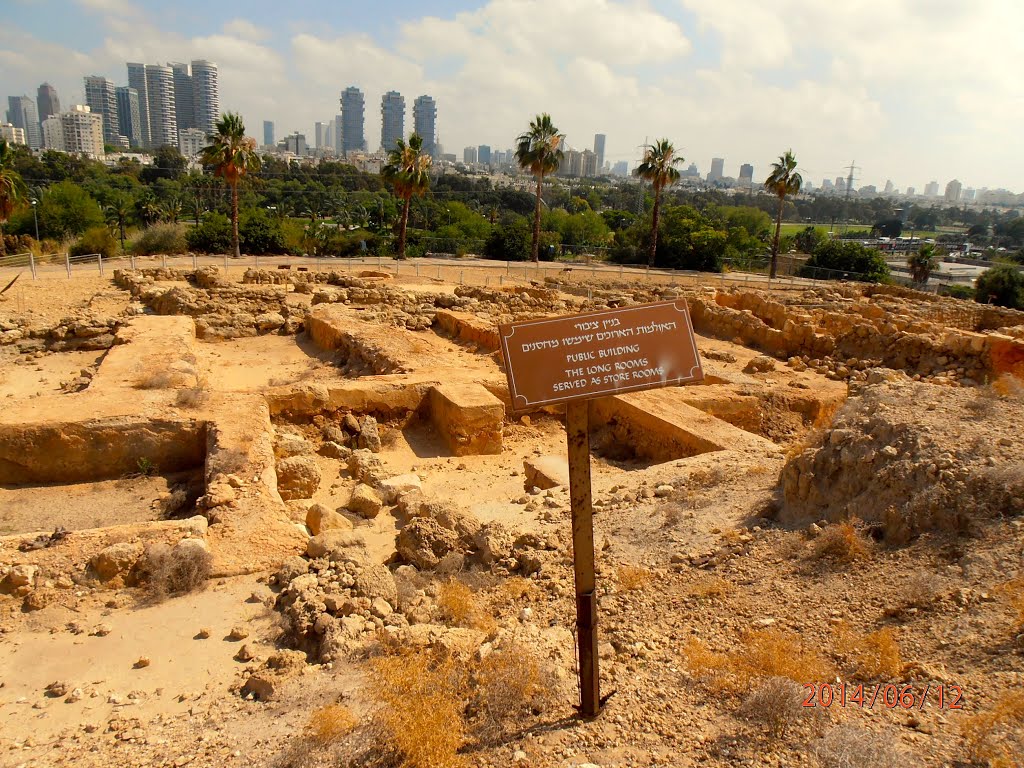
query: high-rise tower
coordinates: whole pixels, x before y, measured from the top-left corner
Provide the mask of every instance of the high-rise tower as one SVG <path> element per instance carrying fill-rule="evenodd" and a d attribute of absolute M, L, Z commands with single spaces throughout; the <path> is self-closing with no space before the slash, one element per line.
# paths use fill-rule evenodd
<path fill-rule="evenodd" d="M 158 65 L 145 65 L 145 71 L 150 129 L 150 146 L 154 149 L 165 146 L 178 147 L 178 139 L 174 85 L 174 72 L 170 67 Z"/>
<path fill-rule="evenodd" d="M 414 121 L 414 130 L 423 140 L 423 152 L 432 158 L 437 157 L 436 121 L 437 111 L 435 99 L 427 95 L 423 95 L 415 99 L 413 111 Z"/>
<path fill-rule="evenodd" d="M 597 170 L 595 175 L 599 175 L 603 173 L 605 158 L 605 150 L 606 136 L 603 134 L 595 134 L 594 141 L 594 153 L 596 156 L 596 162 Z"/>
<path fill-rule="evenodd" d="M 404 138 L 404 126 L 405 104 L 404 98 L 398 91 L 389 91 L 383 95 L 381 105 L 381 116 L 382 120 L 381 135 L 381 149 L 386 152 L 393 150 L 398 140 Z"/>
<path fill-rule="evenodd" d="M 206 60 L 192 60 L 191 65 L 194 116 L 193 126 L 209 135 L 216 131 L 216 123 L 220 118 L 218 66 L 214 63 Z"/>
<path fill-rule="evenodd" d="M 364 132 L 364 95 L 356 86 L 350 86 L 341 93 L 341 109 L 340 134 L 335 137 L 340 153 L 346 155 L 351 152 L 359 152 L 367 150 Z"/>
<path fill-rule="evenodd" d="M 119 125 L 121 133 L 127 140 L 129 147 L 143 147 L 141 119 L 141 106 L 137 91 L 129 86 L 123 86 L 115 88 Z"/>
<path fill-rule="evenodd" d="M 38 87 L 37 96 L 38 117 L 41 124 L 49 117 L 60 113 L 60 104 L 56 89 L 48 83 L 43 83 Z"/>
<path fill-rule="evenodd" d="M 117 147 L 128 148 L 128 140 L 121 132 L 117 106 L 117 100 L 114 83 L 105 77 L 97 76 L 88 76 L 84 78 L 86 102 L 92 114 L 98 114 L 102 117 L 103 139 L 105 144 Z"/>
<path fill-rule="evenodd" d="M 128 63 L 127 66 L 129 87 L 135 90 L 138 95 L 140 119 L 140 126 L 141 146 L 147 148 L 151 146 L 151 138 L 147 81 L 146 76 L 145 65 L 141 63 Z"/>
<path fill-rule="evenodd" d="M 8 100 L 9 107 L 7 120 L 15 127 L 24 130 L 28 146 L 34 150 L 41 148 L 42 144 L 42 133 L 36 104 L 29 96 L 10 96 Z"/>

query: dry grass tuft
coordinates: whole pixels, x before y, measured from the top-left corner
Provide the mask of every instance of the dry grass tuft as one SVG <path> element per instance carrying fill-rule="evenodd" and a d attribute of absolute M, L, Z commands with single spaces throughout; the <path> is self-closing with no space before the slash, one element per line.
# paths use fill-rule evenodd
<path fill-rule="evenodd" d="M 518 601 L 531 601 L 536 600 L 539 596 L 540 591 L 536 583 L 521 576 L 514 576 L 501 583 L 496 591 L 496 595 L 497 599 L 503 602 Z"/>
<path fill-rule="evenodd" d="M 463 714 L 466 684 L 454 660 L 439 660 L 424 652 L 416 652 L 382 657 L 372 661 L 371 676 L 372 687 L 382 705 L 376 715 L 376 723 L 380 732 L 374 747 L 388 763 L 405 768 L 461 768 L 467 763 L 458 752 L 467 739 L 467 729 Z"/>
<path fill-rule="evenodd" d="M 822 768 L 894 768 L 903 764 L 905 757 L 897 747 L 880 734 L 862 727 L 849 724 L 842 724 L 831 729 L 813 745 L 813 751 Z"/>
<path fill-rule="evenodd" d="M 741 650 L 734 655 L 732 665 L 742 684 L 746 687 L 751 679 L 763 677 L 783 677 L 799 683 L 828 680 L 833 672 L 826 660 L 816 651 L 806 646 L 797 635 L 780 630 L 770 629 L 748 633 L 743 637 Z"/>
<path fill-rule="evenodd" d="M 1014 613 L 1014 620 L 1015 630 L 1019 632 L 1024 631 L 1024 575 L 1001 585 L 997 588 L 997 592 L 1004 596 Z"/>
<path fill-rule="evenodd" d="M 474 629 L 489 634 L 496 629 L 497 624 L 493 616 L 483 609 L 469 587 L 458 581 L 453 579 L 441 585 L 436 601 L 442 618 L 445 622 L 452 625 Z"/>
<path fill-rule="evenodd" d="M 353 731 L 358 723 L 356 716 L 346 707 L 340 704 L 330 704 L 314 711 L 310 718 L 308 726 L 311 740 L 321 747 L 326 747 L 338 741 Z"/>
<path fill-rule="evenodd" d="M 165 545 L 153 545 L 147 549 L 144 565 L 149 591 L 153 598 L 158 599 L 191 592 L 205 585 L 212 568 L 212 556 L 206 549 L 199 546 L 176 546 L 172 548 Z"/>
<path fill-rule="evenodd" d="M 930 606 L 935 603 L 938 598 L 939 591 L 937 583 L 937 576 L 927 572 L 919 571 L 910 575 L 904 583 L 901 590 L 901 599 L 904 606 L 922 609 Z"/>
<path fill-rule="evenodd" d="M 712 599 L 725 597 L 732 593 L 734 588 L 732 583 L 717 575 L 709 575 L 697 578 L 686 588 L 686 595 L 692 597 L 703 599 Z"/>
<path fill-rule="evenodd" d="M 828 559 L 836 562 L 849 563 L 868 558 L 872 552 L 869 540 L 862 534 L 856 521 L 846 521 L 827 526 L 815 541 L 815 545 L 811 557 L 816 560 Z"/>
<path fill-rule="evenodd" d="M 804 694 L 802 687 L 797 683 L 785 677 L 772 677 L 759 684 L 745 699 L 739 711 L 740 716 L 763 725 L 772 737 L 778 739 L 782 738 L 790 727 L 796 723 L 808 712 L 814 711 L 803 706 Z"/>
<path fill-rule="evenodd" d="M 209 393 L 201 386 L 178 389 L 175 401 L 176 406 L 180 408 L 197 408 L 205 404 L 209 398 Z"/>
<path fill-rule="evenodd" d="M 639 590 L 644 588 L 651 582 L 653 575 L 651 572 L 641 567 L 628 565 L 623 565 L 618 567 L 617 572 L 617 579 L 620 589 L 627 592 Z"/>
<path fill-rule="evenodd" d="M 164 370 L 150 372 L 143 375 L 136 383 L 136 388 L 149 390 L 154 389 L 164 389 L 173 388 L 175 381 L 175 375 L 170 371 Z"/>
<path fill-rule="evenodd" d="M 475 674 L 474 698 L 469 709 L 476 715 L 473 730 L 478 737 L 487 740 L 500 739 L 522 723 L 524 716 L 541 713 L 553 702 L 558 686 L 553 670 L 540 662 L 526 646 L 514 645 L 488 655 L 480 662 Z"/>
<path fill-rule="evenodd" d="M 1021 764 L 1015 760 L 1024 752 L 1024 692 L 1015 691 L 1003 694 L 992 708 L 973 715 L 963 721 L 960 728 L 969 756 L 974 762 L 994 768 L 1014 768 Z"/>
<path fill-rule="evenodd" d="M 854 674 L 857 678 L 867 680 L 890 679 L 898 675 L 903 667 L 900 650 L 895 631 L 887 627 L 868 634 L 858 634 L 848 624 L 842 623 L 836 629 L 836 644 L 838 652 L 849 659 L 855 666 Z"/>

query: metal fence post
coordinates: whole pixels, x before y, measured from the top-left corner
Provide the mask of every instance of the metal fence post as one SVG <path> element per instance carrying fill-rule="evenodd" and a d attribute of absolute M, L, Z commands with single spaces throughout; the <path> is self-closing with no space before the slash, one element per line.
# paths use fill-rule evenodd
<path fill-rule="evenodd" d="M 103 276 L 103 259 L 102 254 L 97 254 L 98 262 L 98 269 L 100 276 Z"/>
<path fill-rule="evenodd" d="M 193 270 L 197 269 L 197 257 L 195 253 L 192 254 L 192 258 Z"/>
<path fill-rule="evenodd" d="M 167 265 L 167 259 L 166 254 L 162 254 L 161 257 L 161 262 L 162 268 L 166 269 Z"/>
<path fill-rule="evenodd" d="M 70 261 L 69 252 L 65 252 L 65 259 L 67 275 L 70 280 L 71 277 L 71 268 Z"/>
<path fill-rule="evenodd" d="M 129 258 L 130 258 L 130 262 L 132 271 L 136 271 L 136 259 L 133 253 Z"/>
<path fill-rule="evenodd" d="M 29 255 L 30 268 L 33 280 L 37 279 L 36 265 L 35 262 L 34 255 L 30 250 Z"/>

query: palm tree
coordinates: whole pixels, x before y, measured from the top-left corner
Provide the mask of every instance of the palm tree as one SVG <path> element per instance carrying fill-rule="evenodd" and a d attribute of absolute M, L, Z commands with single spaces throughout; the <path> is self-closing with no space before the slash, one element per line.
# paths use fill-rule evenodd
<path fill-rule="evenodd" d="M 126 227 L 131 216 L 132 212 L 132 205 L 130 199 L 122 193 L 112 199 L 112 202 L 105 207 L 105 211 L 107 223 L 119 233 L 122 252 L 124 252 L 125 244 Z"/>
<path fill-rule="evenodd" d="M 24 182 L 19 173 L 13 168 L 14 152 L 6 139 L 0 139 L 0 230 L 13 212 L 27 197 L 27 192 Z"/>
<path fill-rule="evenodd" d="M 176 225 L 182 213 L 182 206 L 180 198 L 176 197 L 170 197 L 161 207 L 161 214 L 164 220 Z"/>
<path fill-rule="evenodd" d="M 770 278 L 775 278 L 777 273 L 778 255 L 782 219 L 786 196 L 798 194 L 802 186 L 802 176 L 797 170 L 797 161 L 790 149 L 772 165 L 772 171 L 764 183 L 765 188 L 779 197 L 779 203 L 771 259 Z"/>
<path fill-rule="evenodd" d="M 654 267 L 660 212 L 660 202 L 662 190 L 678 181 L 680 174 L 676 166 L 684 162 L 684 157 L 675 155 L 674 145 L 665 138 L 646 146 L 642 162 L 634 171 L 635 176 L 651 182 L 654 190 L 654 200 L 648 261 L 648 267 Z"/>
<path fill-rule="evenodd" d="M 413 132 L 407 145 L 402 139 L 398 139 L 395 148 L 389 152 L 387 162 L 381 172 L 382 177 L 393 186 L 396 196 L 402 198 L 403 205 L 400 223 L 398 259 L 404 259 L 407 227 L 411 198 L 415 195 L 423 195 L 429 187 L 429 171 L 432 161 L 430 156 L 422 153 L 422 137 Z"/>
<path fill-rule="evenodd" d="M 926 284 L 932 272 L 936 270 L 940 262 L 940 255 L 935 246 L 929 243 L 923 243 L 916 252 L 912 252 L 907 258 L 907 262 L 913 282 L 922 285 Z"/>
<path fill-rule="evenodd" d="M 564 137 L 553 124 L 549 113 L 543 113 L 530 122 L 529 129 L 518 137 L 517 142 L 516 156 L 519 166 L 533 174 L 536 179 L 536 200 L 531 252 L 532 261 L 537 263 L 539 256 L 539 246 L 541 219 L 541 207 L 544 176 L 556 172 L 563 158 L 561 147 Z"/>
<path fill-rule="evenodd" d="M 231 189 L 232 201 L 232 225 L 234 252 L 235 258 L 240 258 L 238 226 L 238 185 L 241 178 L 251 171 L 258 171 L 261 165 L 260 158 L 256 151 L 256 140 L 245 136 L 245 127 L 241 115 L 227 111 L 215 124 L 216 132 L 207 138 L 211 143 L 201 150 L 201 161 L 204 166 L 212 166 L 215 174 L 225 179 Z"/>

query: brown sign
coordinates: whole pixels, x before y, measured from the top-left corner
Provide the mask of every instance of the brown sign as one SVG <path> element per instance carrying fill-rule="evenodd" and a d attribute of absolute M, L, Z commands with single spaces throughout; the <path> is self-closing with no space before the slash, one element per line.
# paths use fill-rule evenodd
<path fill-rule="evenodd" d="M 676 300 L 498 326 L 513 408 L 517 410 L 568 401 L 703 381 L 703 374 L 686 302 Z"/>

